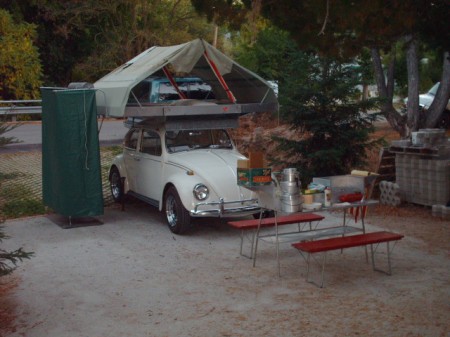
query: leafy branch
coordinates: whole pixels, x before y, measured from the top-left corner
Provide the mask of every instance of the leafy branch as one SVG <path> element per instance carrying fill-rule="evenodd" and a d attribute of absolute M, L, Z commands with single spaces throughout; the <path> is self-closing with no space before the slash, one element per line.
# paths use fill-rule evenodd
<path fill-rule="evenodd" d="M 35 254 L 32 252 L 26 252 L 21 248 L 9 252 L 0 248 L 0 277 L 7 275 L 11 273 L 16 269 L 17 265 L 25 259 L 31 258 Z M 0 226 L 0 244 L 4 240 L 10 238 L 3 232 L 4 226 Z"/>

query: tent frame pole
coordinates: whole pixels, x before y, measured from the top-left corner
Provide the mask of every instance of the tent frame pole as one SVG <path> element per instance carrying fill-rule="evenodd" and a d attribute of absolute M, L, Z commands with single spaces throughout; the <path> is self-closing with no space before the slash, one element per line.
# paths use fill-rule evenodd
<path fill-rule="evenodd" d="M 166 66 L 165 65 L 162 69 L 165 75 L 168 79 L 172 86 L 174 87 L 178 94 L 181 99 L 187 99 L 187 98 L 184 93 L 180 90 L 175 80 L 169 70 L 168 70 Z"/>
<path fill-rule="evenodd" d="M 205 49 L 204 54 L 205 58 L 216 76 L 227 95 L 229 100 L 233 103 L 236 103 L 236 99 L 235 97 L 229 88 L 214 62 L 210 59 L 206 50 Z"/>

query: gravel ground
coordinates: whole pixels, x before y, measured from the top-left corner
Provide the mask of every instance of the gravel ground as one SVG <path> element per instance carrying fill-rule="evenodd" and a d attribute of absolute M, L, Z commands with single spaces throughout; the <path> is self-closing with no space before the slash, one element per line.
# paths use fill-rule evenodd
<path fill-rule="evenodd" d="M 173 236 L 164 223 L 162 215 L 154 209 L 138 202 L 132 202 L 122 211 L 116 206 L 107 207 L 99 225 L 87 224 L 64 230 L 55 223 L 56 217 L 42 216 L 6 221 L 6 232 L 12 237 L 1 244 L 4 249 L 13 249 L 22 245 L 26 251 L 35 251 L 35 257 L 22 263 L 12 276 L 0 280 L 0 336 L 59 336 L 324 336 L 449 336 L 450 306 L 449 222 L 431 216 L 430 208 L 408 206 L 396 209 L 379 206 L 370 210 L 367 219 L 369 231 L 386 229 L 404 234 L 405 238 L 396 245 L 393 256 L 393 276 L 372 271 L 365 259 L 363 248 L 354 248 L 329 254 L 325 275 L 325 288 L 321 289 L 305 281 L 306 265 L 300 254 L 288 245 L 281 247 L 281 278 L 277 277 L 274 246 L 261 243 L 256 268 L 252 267 L 252 261 L 239 255 L 239 233 L 219 220 L 199 220 L 191 234 L 184 236 Z M 338 213 L 326 214 L 325 226 L 339 222 Z M 385 261 L 382 253 L 380 262 Z"/>

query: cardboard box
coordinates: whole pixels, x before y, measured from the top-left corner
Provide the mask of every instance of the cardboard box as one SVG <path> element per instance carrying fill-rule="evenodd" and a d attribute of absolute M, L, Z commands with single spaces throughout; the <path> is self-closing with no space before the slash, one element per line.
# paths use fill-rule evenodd
<path fill-rule="evenodd" d="M 242 160 L 240 158 L 237 162 L 237 168 L 242 168 L 246 169 L 250 168 L 250 161 L 246 159 Z"/>
<path fill-rule="evenodd" d="M 237 167 L 237 184 L 241 186 L 246 186 L 250 187 L 253 186 L 257 186 L 270 185 L 272 180 L 271 175 L 271 168 L 241 168 Z"/>
<path fill-rule="evenodd" d="M 250 152 L 249 155 L 249 168 L 263 168 L 265 167 L 264 162 L 264 157 L 262 152 Z"/>

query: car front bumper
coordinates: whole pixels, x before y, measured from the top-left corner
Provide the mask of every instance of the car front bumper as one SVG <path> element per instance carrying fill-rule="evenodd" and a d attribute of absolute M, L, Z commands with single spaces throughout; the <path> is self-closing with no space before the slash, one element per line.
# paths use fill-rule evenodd
<path fill-rule="evenodd" d="M 192 217 L 237 217 L 249 215 L 254 214 L 260 212 L 260 207 L 258 204 L 258 199 L 251 199 L 236 201 L 229 201 L 225 202 L 222 198 L 217 202 L 208 202 L 200 203 L 196 204 L 194 209 L 189 212 Z"/>

